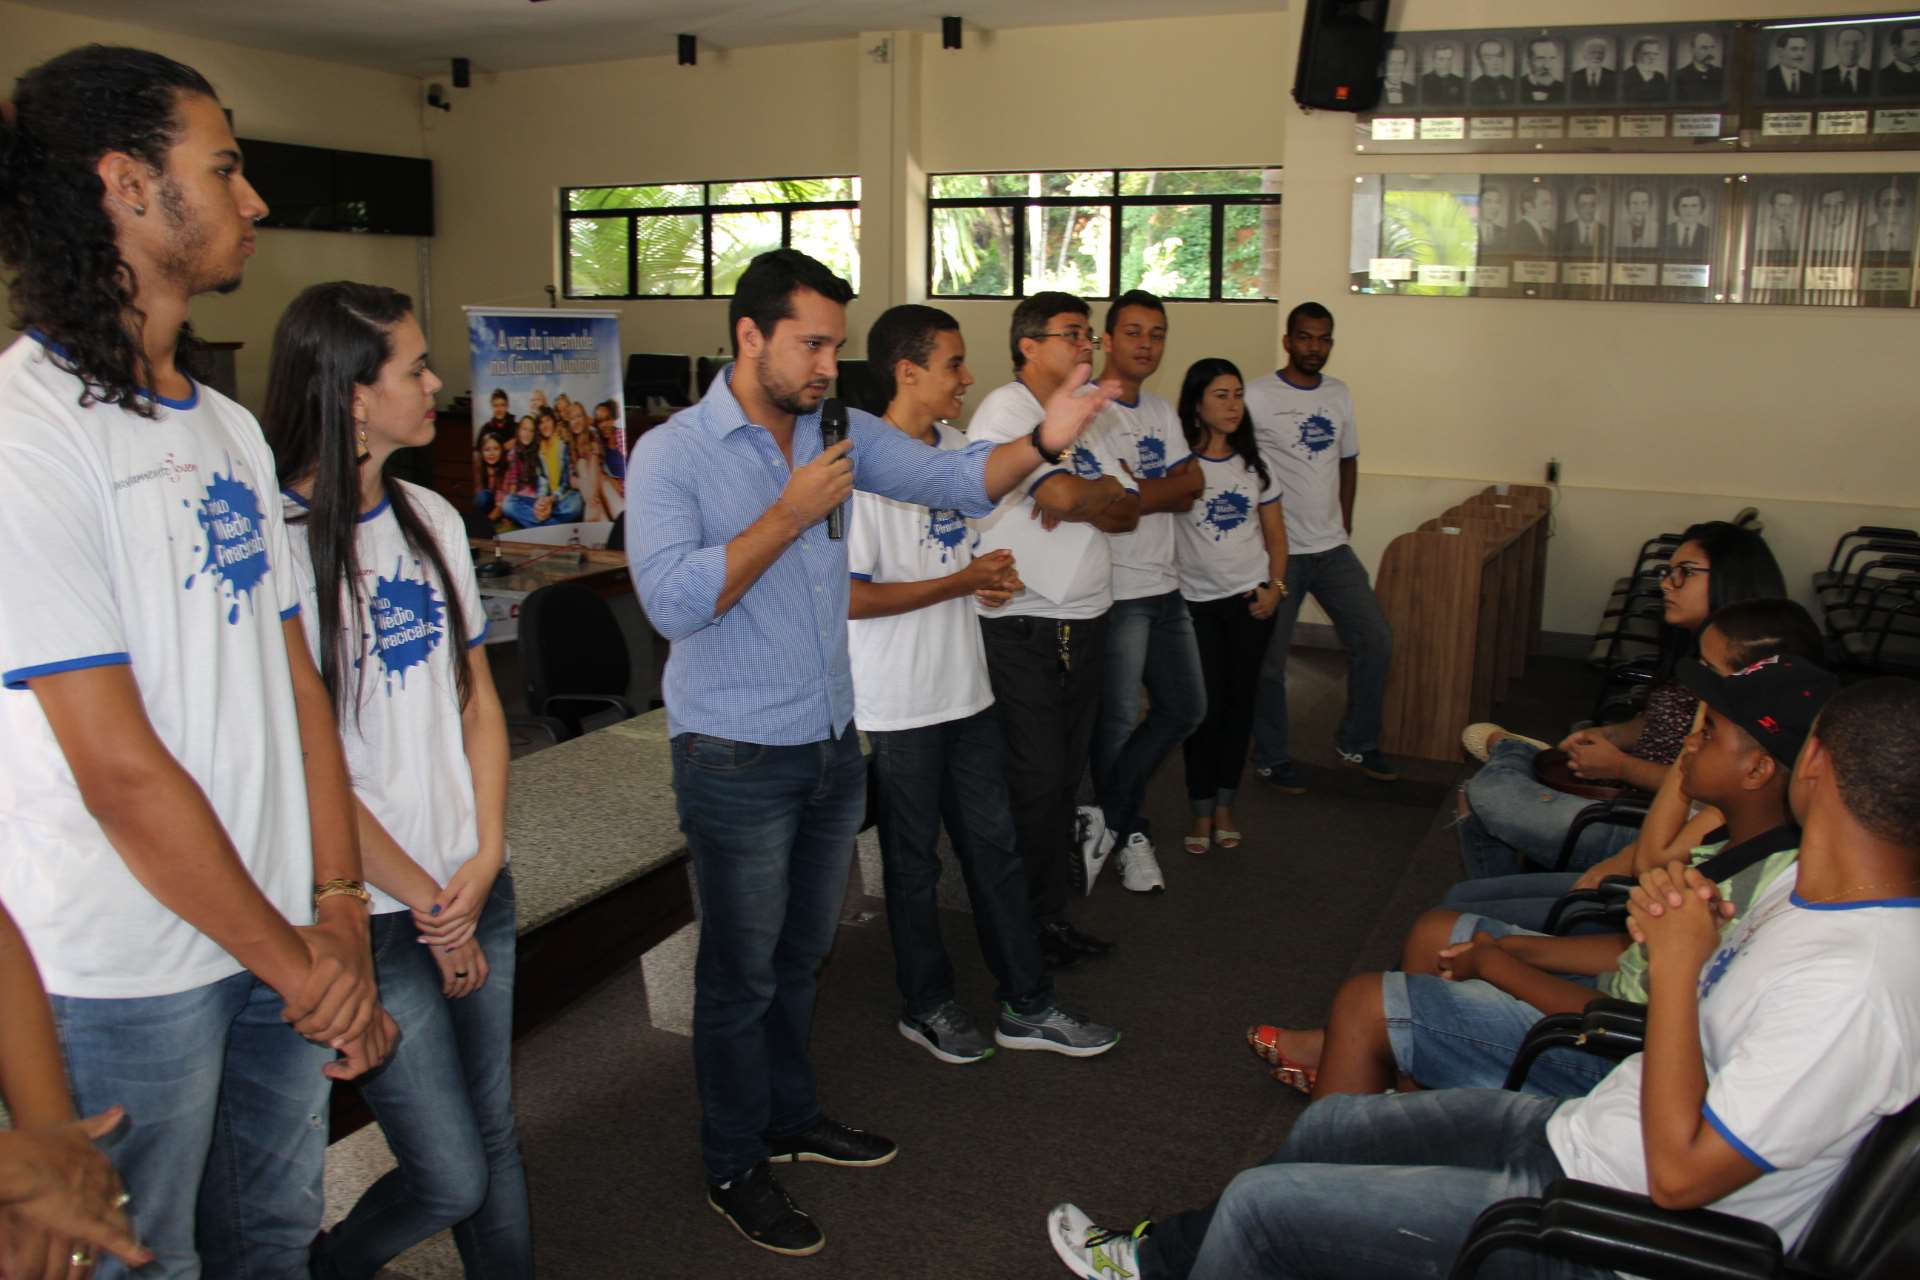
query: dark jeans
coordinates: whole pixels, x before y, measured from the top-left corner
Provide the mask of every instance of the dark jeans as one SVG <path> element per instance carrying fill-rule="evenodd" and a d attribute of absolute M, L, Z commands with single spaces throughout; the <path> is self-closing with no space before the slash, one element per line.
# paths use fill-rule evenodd
<path fill-rule="evenodd" d="M 701 1146 L 707 1173 L 716 1182 L 727 1181 L 768 1156 L 767 1138 L 795 1134 L 821 1117 L 808 1048 L 818 972 L 834 941 L 854 844 L 864 810 L 866 767 L 851 725 L 839 738 L 797 746 L 770 746 L 683 732 L 672 740 L 674 789 L 694 868 L 701 929 L 697 955 L 693 1045 L 696 1081 L 702 1105 Z"/>
<path fill-rule="evenodd" d="M 1263 658 L 1275 626 L 1274 619 L 1254 619 L 1244 595 L 1189 605 L 1205 683 L 1206 717 L 1185 744 L 1184 755 L 1189 800 L 1195 817 L 1210 817 L 1216 807 L 1233 803 L 1244 767 Z"/>
<path fill-rule="evenodd" d="M 954 973 L 941 937 L 937 897 L 940 868 L 936 844 L 943 819 L 968 890 L 982 953 L 999 984 L 995 998 L 1027 1014 L 1052 1003 L 1052 984 L 1045 971 L 1027 900 L 1026 879 L 1011 817 L 1006 774 L 1007 749 L 999 719 L 990 708 L 972 716 L 908 730 L 870 732 L 878 832 L 882 851 L 887 914 L 904 1013 L 923 1017 L 954 998 Z"/>
<path fill-rule="evenodd" d="M 1288 594 L 1275 611 L 1275 624 L 1263 667 L 1254 725 L 1254 763 L 1260 767 L 1278 767 L 1289 762 L 1286 669 L 1292 635 L 1302 603 L 1310 594 L 1327 613 L 1349 658 L 1347 705 L 1335 738 L 1336 749 L 1352 755 L 1379 748 L 1385 688 L 1391 662 L 1392 635 L 1360 560 L 1347 544 L 1330 551 L 1289 557 L 1286 579 Z"/>
<path fill-rule="evenodd" d="M 991 682 L 1009 750 L 1008 790 L 1014 826 L 1026 871 L 1029 903 L 1035 924 L 1064 920 L 1070 893 L 1070 869 L 1075 850 L 1076 797 L 1080 779 L 1086 771 L 1100 693 L 1105 644 L 1105 618 L 1063 621 L 1038 616 L 981 620 Z"/>
<path fill-rule="evenodd" d="M 530 1277 L 533 1273 L 527 1186 L 511 1105 L 511 1042 L 516 951 L 515 894 L 510 869 L 502 869 L 482 910 L 476 934 L 490 971 L 481 989 L 454 1001 L 442 995 L 442 974 L 407 910 L 373 916 L 371 938 L 381 1000 L 402 1031 L 392 1058 L 359 1086 L 399 1164 L 368 1188 L 346 1218 L 327 1235 L 312 1264 L 315 1280 L 373 1277 L 388 1260 L 449 1226 L 468 1276 Z"/>
<path fill-rule="evenodd" d="M 1146 788 L 1163 757 L 1198 728 L 1208 706 L 1193 624 L 1186 603 L 1177 591 L 1157 596 L 1116 601 L 1108 612 L 1104 687 L 1093 744 L 1094 779 L 1107 825 L 1119 841 L 1148 828 L 1140 810 Z M 1143 683 L 1149 700 L 1144 720 L 1138 714 Z"/>
<path fill-rule="evenodd" d="M 1440 1090 L 1391 1095 L 1339 1095 L 1312 1104 L 1296 1123 L 1282 1148 L 1266 1163 L 1239 1174 L 1215 1204 L 1156 1222 L 1142 1244 L 1140 1273 L 1144 1280 L 1241 1280 L 1255 1276 L 1362 1280 L 1445 1275 L 1479 1212 L 1500 1199 L 1538 1194 L 1563 1171 L 1545 1139 L 1545 1124 L 1562 1101 L 1496 1090 Z M 1504 1249 L 1481 1268 L 1481 1276 L 1550 1280 L 1611 1280 L 1611 1272 Z"/>

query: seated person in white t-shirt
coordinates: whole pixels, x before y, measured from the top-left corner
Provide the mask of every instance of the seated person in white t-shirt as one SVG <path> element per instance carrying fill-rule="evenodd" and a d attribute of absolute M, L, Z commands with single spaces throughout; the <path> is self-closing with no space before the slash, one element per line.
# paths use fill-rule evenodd
<path fill-rule="evenodd" d="M 331 707 L 305 647 L 271 456 L 252 414 L 186 372 L 192 296 L 237 288 L 266 204 L 244 177 L 237 145 L 211 85 L 194 69 L 147 51 L 90 44 L 24 74 L 0 146 L 18 160 L 0 182 L 0 242 L 24 333 L 0 359 L 0 709 L 0 891 L 45 979 L 75 1105 L 87 1115 L 121 1104 L 134 1119 L 108 1152 L 131 1197 L 132 1224 L 164 1275 L 302 1275 L 321 1217 L 328 1077 L 354 1077 L 384 1059 L 392 1024 L 378 1004 L 346 769 Z M 72 1116 L 15 1114 L 29 1128 Z"/>
<path fill-rule="evenodd" d="M 1365 1259 L 1371 1274 L 1438 1275 L 1453 1260 L 1478 1213 L 1501 1198 L 1536 1195 L 1563 1175 L 1649 1196 L 1665 1209 L 1708 1207 L 1761 1222 L 1793 1248 L 1843 1166 L 1876 1123 L 1920 1096 L 1920 739 L 1920 682 L 1884 677 L 1841 690 L 1829 700 L 1793 768 L 1792 806 L 1804 832 L 1798 865 L 1772 882 L 1724 939 L 1719 929 L 1723 903 L 1696 871 L 1676 865 L 1644 876 L 1630 903 L 1630 932 L 1648 949 L 1650 998 L 1645 1052 L 1626 1059 L 1587 1096 L 1566 1101 L 1490 1089 L 1328 1098 L 1309 1107 L 1272 1161 L 1242 1173 L 1212 1207 L 1130 1229 L 1103 1231 L 1071 1204 L 1049 1214 L 1049 1235 L 1064 1263 L 1079 1276 L 1200 1277 L 1326 1274 L 1330 1259 Z M 1555 1277 L 1612 1277 L 1611 1271 L 1560 1262 Z"/>
<path fill-rule="evenodd" d="M 850 591 L 849 653 L 855 694 L 855 722 L 872 744 L 874 799 L 882 855 L 888 921 L 902 1003 L 898 1031 L 945 1063 L 973 1063 L 995 1052 L 954 990 L 956 978 L 941 938 L 937 894 L 940 866 L 936 845 L 943 821 L 968 888 L 981 949 L 997 981 L 994 1042 L 1009 1049 L 1042 1049 L 1078 1057 L 1096 1056 L 1118 1043 L 1118 1033 L 1058 1007 L 1034 927 L 1008 799 L 1006 742 L 996 714 L 974 602 L 996 609 L 1022 587 L 1011 550 L 972 556 L 972 533 L 961 514 L 856 491 L 848 540 Z M 884 312 L 867 335 L 867 359 L 878 377 L 891 385 L 885 420 L 903 433 L 940 448 L 963 448 L 968 439 L 946 423 L 959 415 L 971 378 L 957 321 L 944 310 L 905 304 Z"/>
<path fill-rule="evenodd" d="M 1076 792 L 1085 773 L 1102 688 L 1106 616 L 1113 598 L 1109 534 L 1133 530 L 1139 520 L 1140 495 L 1113 447 L 1112 414 L 1102 414 L 1069 450 L 1046 461 L 974 523 L 981 549 L 1014 552 L 1023 586 L 1004 606 L 981 614 L 990 678 L 1009 749 L 1009 788 L 1013 819 L 1027 873 L 1029 901 L 1048 967 L 1064 968 L 1084 956 L 1105 954 L 1113 944 L 1080 931 L 1066 917 L 1075 872 L 1084 893 L 1114 843 L 1102 824 L 1076 817 Z M 1062 292 L 1041 292 L 1024 299 L 1014 311 L 1009 339 L 1016 379 L 986 396 L 968 426 L 969 439 L 996 443 L 1029 438 L 1044 416 L 1043 403 L 1085 364 L 1098 344 L 1086 302 Z"/>

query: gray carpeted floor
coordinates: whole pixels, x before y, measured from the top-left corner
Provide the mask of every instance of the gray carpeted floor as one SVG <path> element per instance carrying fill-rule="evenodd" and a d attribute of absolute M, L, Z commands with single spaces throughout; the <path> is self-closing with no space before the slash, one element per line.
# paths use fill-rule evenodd
<path fill-rule="evenodd" d="M 878 902 L 855 895 L 822 986 L 813 1047 L 825 1105 L 835 1117 L 897 1138 L 901 1157 L 878 1171 L 798 1166 L 780 1173 L 796 1200 L 824 1226 L 828 1248 L 811 1260 L 782 1259 L 751 1247 L 706 1206 L 695 1139 L 696 1109 L 688 1041 L 650 1028 L 637 968 L 593 991 L 517 1050 L 516 1098 L 531 1185 L 539 1271 L 565 1277 L 1047 1277 L 1064 1274 L 1044 1238 L 1043 1215 L 1054 1202 L 1072 1198 L 1101 1220 L 1126 1221 L 1199 1203 L 1280 1142 L 1305 1100 L 1270 1081 L 1242 1043 L 1247 1023 L 1319 1024 L 1328 1000 L 1348 973 L 1392 962 L 1404 926 L 1458 875 L 1448 820 L 1459 767 L 1415 763 L 1401 784 L 1377 784 L 1337 765 L 1329 740 L 1342 698 L 1343 660 L 1336 654 L 1297 651 L 1291 673 L 1297 755 L 1314 773 L 1309 795 L 1282 798 L 1247 776 L 1238 818 L 1248 838 L 1240 850 L 1190 857 L 1178 847 L 1186 806 L 1177 751 L 1156 778 L 1149 807 L 1169 887 L 1165 896 L 1136 897 L 1105 877 L 1078 910 L 1080 924 L 1119 943 L 1115 954 L 1059 976 L 1061 1001 L 1125 1031 L 1121 1045 L 1091 1061 L 1008 1051 L 975 1066 L 944 1066 L 898 1036 L 891 952 Z M 1516 727 L 1545 732 L 1579 714 L 1586 683 L 1576 665 L 1539 660 L 1502 710 Z M 330 1221 L 390 1162 L 376 1129 L 334 1147 L 329 1174 Z M 943 920 L 964 1003 L 984 1017 L 992 990 L 965 913 Z M 445 1235 L 407 1254 L 385 1274 L 426 1280 L 461 1274 Z"/>

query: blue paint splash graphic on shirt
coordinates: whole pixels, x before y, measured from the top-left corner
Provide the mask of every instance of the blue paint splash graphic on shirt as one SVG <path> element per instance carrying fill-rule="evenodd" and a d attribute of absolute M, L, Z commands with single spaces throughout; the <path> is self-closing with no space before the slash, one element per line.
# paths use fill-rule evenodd
<path fill-rule="evenodd" d="M 1222 540 L 1227 534 L 1247 521 L 1251 511 L 1251 504 L 1248 496 L 1236 490 L 1228 490 L 1212 497 L 1207 500 L 1202 519 L 1198 523 L 1201 528 L 1212 530 L 1215 541 Z"/>
<path fill-rule="evenodd" d="M 403 686 L 406 671 L 426 662 L 446 632 L 444 605 L 429 581 L 406 579 L 402 561 L 397 560 L 393 578 L 376 578 L 374 594 L 368 606 L 372 624 L 371 649 L 385 670 L 387 694 L 392 695 L 396 681 Z"/>
<path fill-rule="evenodd" d="M 1137 440 L 1137 478 L 1161 478 L 1165 476 L 1166 444 L 1161 439 L 1151 436 L 1143 436 Z"/>
<path fill-rule="evenodd" d="M 1727 971 L 1738 952 L 1736 947 L 1725 947 L 1716 953 L 1702 975 L 1699 985 L 1699 998 L 1705 999 Z"/>
<path fill-rule="evenodd" d="M 1098 460 L 1092 451 L 1083 446 L 1074 446 L 1071 457 L 1074 474 L 1083 479 L 1094 480 L 1100 479 L 1103 473 Z"/>
<path fill-rule="evenodd" d="M 1306 417 L 1301 424 L 1297 444 L 1307 452 L 1316 455 L 1326 450 L 1338 438 L 1332 422 L 1323 415 L 1314 414 Z"/>
<path fill-rule="evenodd" d="M 964 518 L 957 510 L 946 508 L 930 508 L 926 536 L 927 545 L 940 549 L 942 563 L 949 562 L 954 548 L 958 547 L 966 535 L 967 529 Z"/>
<path fill-rule="evenodd" d="M 237 623 L 239 615 L 238 600 L 246 595 L 251 606 L 251 593 L 261 584 L 270 568 L 266 549 L 264 517 L 256 493 L 246 484 L 233 476 L 230 459 L 227 476 L 212 471 L 196 516 L 207 536 L 206 556 L 200 571 L 216 575 L 227 598 L 232 602 L 226 617 L 230 624 Z M 198 574 L 188 578 L 184 585 L 190 589 Z"/>

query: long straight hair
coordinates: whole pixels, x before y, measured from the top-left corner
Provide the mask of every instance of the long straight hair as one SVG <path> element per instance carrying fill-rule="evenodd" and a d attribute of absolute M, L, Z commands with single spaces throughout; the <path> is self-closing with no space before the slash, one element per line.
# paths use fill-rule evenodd
<path fill-rule="evenodd" d="M 1240 381 L 1244 391 L 1245 381 L 1236 365 L 1223 358 L 1212 357 L 1199 360 L 1189 367 L 1184 377 L 1178 404 L 1178 415 L 1188 446 L 1197 452 L 1207 445 L 1210 428 L 1200 419 L 1199 406 L 1207 389 L 1216 378 L 1229 375 Z M 1241 422 L 1227 438 L 1230 447 L 1259 478 L 1263 488 L 1270 483 L 1269 472 L 1260 454 L 1252 423 L 1251 413 L 1243 407 Z"/>
<path fill-rule="evenodd" d="M 321 677 L 340 715 L 351 709 L 357 721 L 363 670 L 362 599 L 356 543 L 360 501 L 360 468 L 367 464 L 357 448 L 352 406 L 355 386 L 373 386 L 392 354 L 391 329 L 414 311 L 409 297 L 386 287 L 341 281 L 310 286 L 291 303 L 278 323 L 273 341 L 263 423 L 283 485 L 312 480 L 312 495 L 305 512 L 289 521 L 305 525 L 316 582 Z M 383 479 L 382 488 L 409 549 L 429 562 L 446 598 L 446 637 L 452 644 L 459 707 L 464 709 L 473 690 L 465 657 L 469 639 L 459 588 L 439 545 L 402 486 Z M 343 589 L 352 606 L 343 615 Z"/>

